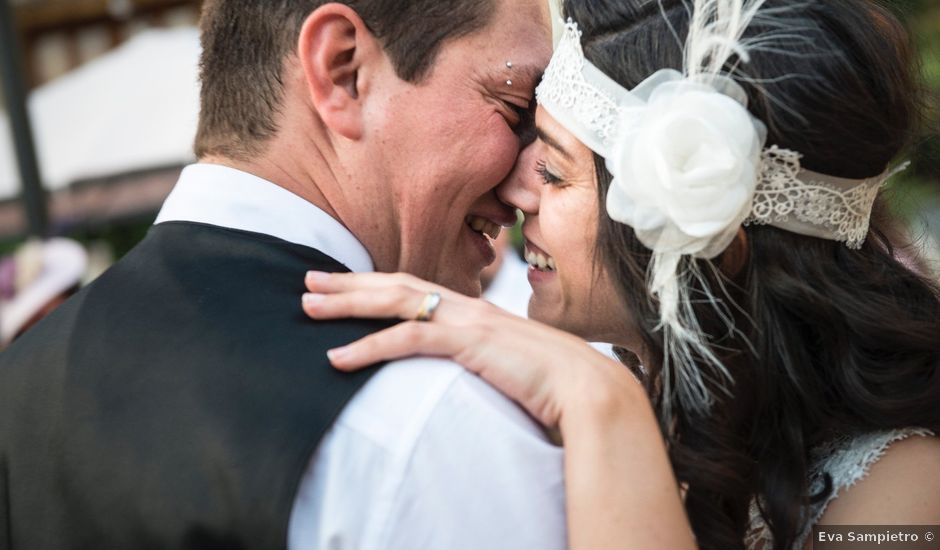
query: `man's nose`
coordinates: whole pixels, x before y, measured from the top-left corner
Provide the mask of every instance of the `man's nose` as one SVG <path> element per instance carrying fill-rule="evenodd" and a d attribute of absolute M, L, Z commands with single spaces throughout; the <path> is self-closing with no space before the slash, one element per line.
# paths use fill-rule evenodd
<path fill-rule="evenodd" d="M 498 198 L 506 204 L 520 210 L 527 215 L 532 215 L 538 213 L 540 188 L 537 180 L 536 165 L 536 145 L 534 142 L 521 151 L 517 159 L 515 166 L 506 179 L 497 186 L 496 191 Z"/>

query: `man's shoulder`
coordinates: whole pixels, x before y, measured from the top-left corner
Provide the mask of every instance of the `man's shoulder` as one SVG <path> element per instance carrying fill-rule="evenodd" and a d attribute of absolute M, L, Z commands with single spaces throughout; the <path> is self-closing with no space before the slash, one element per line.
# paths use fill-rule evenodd
<path fill-rule="evenodd" d="M 302 532 L 319 533 L 320 541 L 347 537 L 354 533 L 363 548 L 562 548 L 565 540 L 563 450 L 551 443 L 537 424 L 514 403 L 480 379 L 449 360 L 422 358 L 390 363 L 374 376 L 346 407 L 317 452 L 300 490 L 292 524 L 299 539 Z"/>
<path fill-rule="evenodd" d="M 459 445 L 461 440 L 468 440 L 483 432 L 495 439 L 513 439 L 547 447 L 553 447 L 541 427 L 515 403 L 484 381 L 452 361 L 438 358 L 413 358 L 391 362 L 383 367 L 351 400 L 338 419 L 334 430 L 365 438 L 386 451 L 394 454 L 411 453 L 420 439 L 433 445 L 438 438 L 444 443 Z M 472 432 L 463 428 L 469 425 L 475 426 Z"/>

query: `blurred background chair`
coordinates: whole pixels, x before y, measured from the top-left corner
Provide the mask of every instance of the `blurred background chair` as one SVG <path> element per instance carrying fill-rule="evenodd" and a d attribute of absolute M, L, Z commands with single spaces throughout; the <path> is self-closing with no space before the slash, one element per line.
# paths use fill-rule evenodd
<path fill-rule="evenodd" d="M 50 313 L 79 289 L 89 266 L 87 253 L 83 246 L 74 240 L 63 238 L 54 238 L 45 241 L 37 239 L 31 240 L 19 247 L 15 253 L 7 257 L 0 258 L 0 349 L 9 344 L 45 316 Z"/>

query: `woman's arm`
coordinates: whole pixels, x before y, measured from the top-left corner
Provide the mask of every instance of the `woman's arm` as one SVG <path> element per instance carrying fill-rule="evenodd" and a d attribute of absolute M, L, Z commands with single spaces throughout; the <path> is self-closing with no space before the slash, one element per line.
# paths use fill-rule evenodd
<path fill-rule="evenodd" d="M 329 354 L 335 367 L 350 371 L 382 361 L 415 355 L 447 356 L 495 386 L 519 403 L 548 428 L 559 428 L 564 440 L 569 537 L 571 550 L 595 550 L 631 548 L 695 548 L 694 541 L 654 412 L 642 387 L 624 366 L 597 352 L 582 340 L 567 333 L 507 313 L 483 301 L 467 297 L 407 275 L 369 274 L 311 274 L 306 279 L 311 294 L 304 297 L 304 309 L 314 320 L 351 317 L 412 319 L 428 292 L 439 292 L 443 299 L 431 322 L 408 321 L 374 334 Z"/>
<path fill-rule="evenodd" d="M 865 478 L 843 492 L 829 505 L 818 524 L 825 525 L 940 525 L 940 437 L 911 436 L 890 446 L 881 459 L 874 463 Z M 809 539 L 805 548 L 810 549 L 813 541 Z M 940 536 L 940 532 L 934 532 L 933 536 Z"/>
<path fill-rule="evenodd" d="M 632 388 L 622 387 L 620 393 L 601 391 L 606 397 L 593 399 L 585 406 L 562 406 L 561 430 L 566 448 L 566 481 L 570 548 L 574 550 L 628 548 L 664 548 L 677 549 L 696 548 L 654 413 L 638 384 L 633 383 Z"/>

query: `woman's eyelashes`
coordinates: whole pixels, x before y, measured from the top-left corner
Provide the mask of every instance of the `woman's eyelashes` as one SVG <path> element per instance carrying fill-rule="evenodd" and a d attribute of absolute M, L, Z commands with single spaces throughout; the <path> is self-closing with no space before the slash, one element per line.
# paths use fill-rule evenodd
<path fill-rule="evenodd" d="M 537 161 L 535 170 L 542 180 L 544 184 L 556 186 L 561 184 L 563 182 L 562 178 L 551 172 L 548 168 L 545 161 Z"/>

